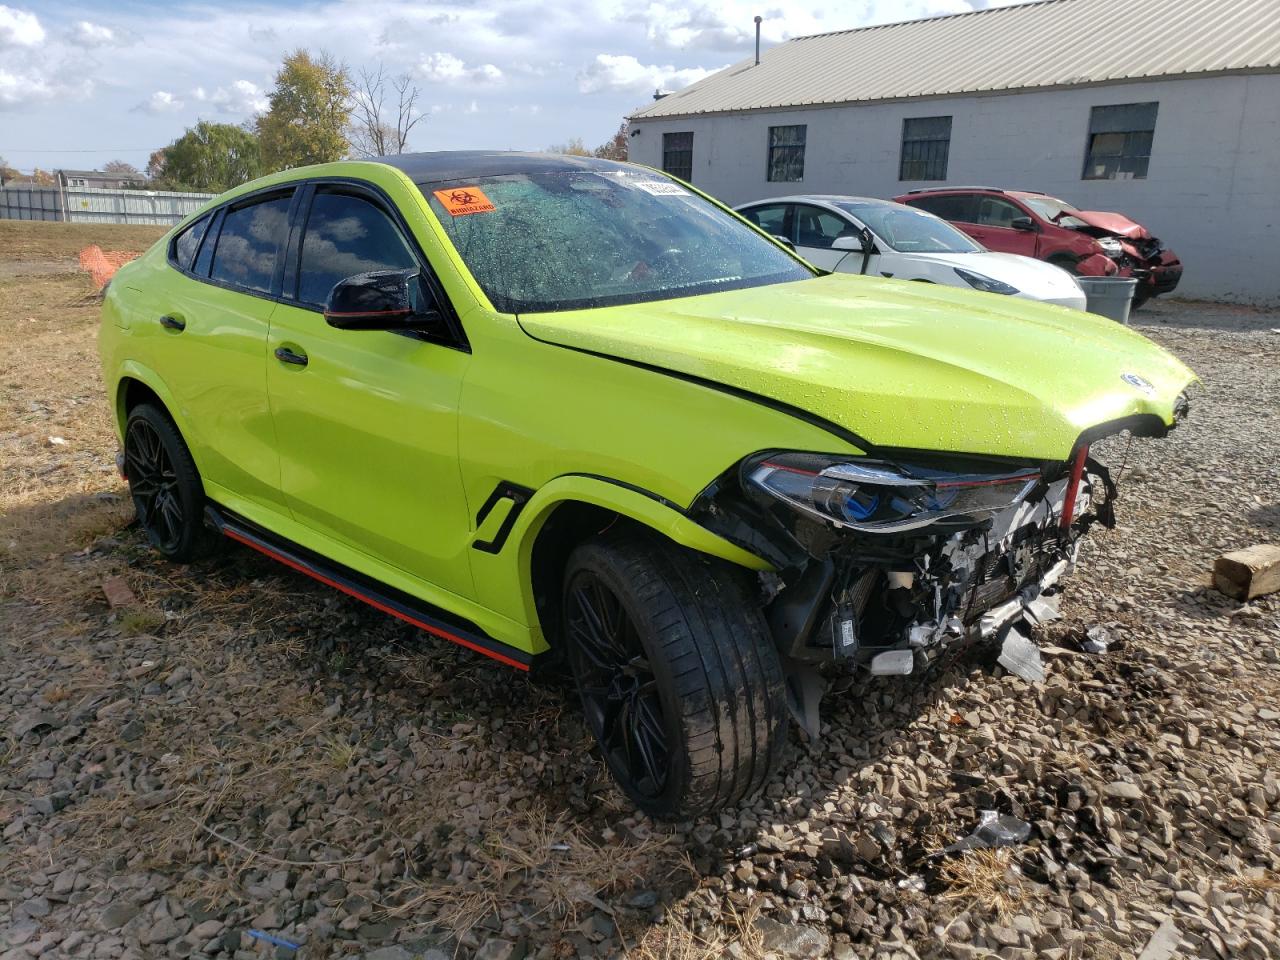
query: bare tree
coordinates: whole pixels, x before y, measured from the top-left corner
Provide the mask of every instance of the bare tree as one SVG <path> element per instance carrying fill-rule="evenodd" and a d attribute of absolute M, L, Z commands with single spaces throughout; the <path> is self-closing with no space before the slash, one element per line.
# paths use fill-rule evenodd
<path fill-rule="evenodd" d="M 375 71 L 360 69 L 353 98 L 351 131 L 349 137 L 354 155 L 366 157 L 394 155 L 405 152 L 410 134 L 425 116 L 417 107 L 420 91 L 407 73 L 388 77 L 381 63 Z"/>
<path fill-rule="evenodd" d="M 140 176 L 140 171 L 133 165 L 125 161 L 116 159 L 107 162 L 103 167 L 103 172 L 111 174 L 119 175 L 123 177 L 135 177 Z"/>

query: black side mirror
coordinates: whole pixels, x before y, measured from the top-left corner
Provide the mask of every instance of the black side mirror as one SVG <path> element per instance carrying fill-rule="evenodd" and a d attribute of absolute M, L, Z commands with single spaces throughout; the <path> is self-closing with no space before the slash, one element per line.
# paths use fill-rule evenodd
<path fill-rule="evenodd" d="M 861 251 L 865 253 L 875 253 L 874 238 L 868 227 L 864 226 L 858 230 Z"/>
<path fill-rule="evenodd" d="M 771 234 L 772 238 L 785 246 L 793 252 L 795 252 L 795 244 L 788 238 L 784 236 L 776 234 Z"/>
<path fill-rule="evenodd" d="M 417 270 L 377 271 L 354 275 L 339 282 L 330 293 L 324 311 L 325 321 L 333 327 L 345 330 L 376 330 L 401 331 L 439 328 L 442 318 L 433 304 L 423 304 L 423 288 Z"/>
<path fill-rule="evenodd" d="M 1034 232 L 1036 229 L 1036 225 L 1030 216 L 1022 216 L 1013 219 L 1009 224 L 1013 229 L 1021 231 Z"/>

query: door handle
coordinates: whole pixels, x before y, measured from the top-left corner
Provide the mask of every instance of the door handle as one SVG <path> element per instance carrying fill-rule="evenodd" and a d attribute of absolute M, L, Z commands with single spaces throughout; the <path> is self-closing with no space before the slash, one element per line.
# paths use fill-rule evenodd
<path fill-rule="evenodd" d="M 180 332 L 185 329 L 186 323 L 184 319 L 171 315 L 164 315 L 159 318 L 160 324 L 166 328 Z"/>
<path fill-rule="evenodd" d="M 276 358 L 282 362 L 299 366 L 306 366 L 308 362 L 308 358 L 306 354 L 301 352 L 296 352 L 288 347 L 282 346 L 276 348 L 274 352 Z"/>

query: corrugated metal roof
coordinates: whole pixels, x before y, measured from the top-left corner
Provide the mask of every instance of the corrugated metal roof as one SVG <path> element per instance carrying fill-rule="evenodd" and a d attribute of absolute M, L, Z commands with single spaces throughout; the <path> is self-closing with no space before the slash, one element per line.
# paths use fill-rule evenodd
<path fill-rule="evenodd" d="M 753 56 L 637 111 L 632 118 L 643 119 L 723 112 L 1087 84 L 1188 74 L 1280 70 L 1280 0 L 1042 0 L 1036 3 L 795 38 L 765 50 L 757 67 Z"/>

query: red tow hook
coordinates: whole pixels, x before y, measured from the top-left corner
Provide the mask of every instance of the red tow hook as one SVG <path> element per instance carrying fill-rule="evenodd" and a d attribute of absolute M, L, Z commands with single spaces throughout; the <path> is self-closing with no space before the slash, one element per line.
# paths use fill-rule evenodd
<path fill-rule="evenodd" d="M 1082 478 L 1089 448 L 1087 444 L 1079 447 L 1073 460 L 1068 484 L 1065 494 L 1060 522 L 1060 530 L 1065 533 L 1070 530 L 1080 482 Z"/>

